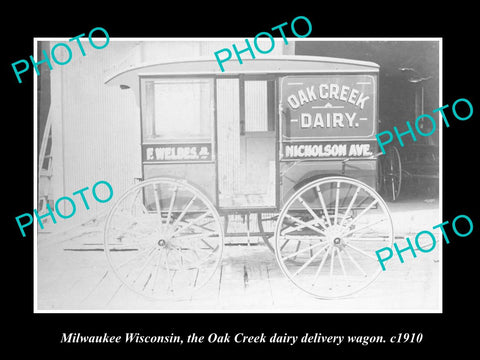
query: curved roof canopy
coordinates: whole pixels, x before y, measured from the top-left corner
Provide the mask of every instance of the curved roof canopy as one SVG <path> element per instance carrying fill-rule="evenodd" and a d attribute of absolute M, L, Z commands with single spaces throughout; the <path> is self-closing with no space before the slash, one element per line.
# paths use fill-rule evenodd
<path fill-rule="evenodd" d="M 202 75 L 245 75 L 250 74 L 254 75 L 269 74 L 291 74 L 314 73 L 322 74 L 335 73 L 375 73 L 379 71 L 379 65 L 372 62 L 327 57 L 307 56 L 279 56 L 251 59 L 242 59 L 242 64 L 235 58 L 222 63 L 226 71 L 222 72 L 216 60 L 209 57 L 190 59 L 170 60 L 163 62 L 150 63 L 127 67 L 107 76 L 105 80 L 106 84 L 123 88 L 131 88 L 135 93 L 138 100 L 138 77 L 143 76 L 164 76 L 189 75 L 193 76 Z"/>

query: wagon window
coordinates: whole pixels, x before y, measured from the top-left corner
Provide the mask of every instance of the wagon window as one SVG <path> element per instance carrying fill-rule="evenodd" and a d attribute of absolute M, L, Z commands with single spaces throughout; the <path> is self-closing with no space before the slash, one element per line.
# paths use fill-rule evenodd
<path fill-rule="evenodd" d="M 251 132 L 268 131 L 267 98 L 267 81 L 245 81 L 245 132 Z"/>
<path fill-rule="evenodd" d="M 210 141 L 212 136 L 213 110 L 213 83 L 211 79 L 157 79 L 145 80 L 143 84 L 142 108 L 144 121 L 143 126 L 143 132 L 144 140 L 151 140 L 172 141 L 187 140 Z"/>

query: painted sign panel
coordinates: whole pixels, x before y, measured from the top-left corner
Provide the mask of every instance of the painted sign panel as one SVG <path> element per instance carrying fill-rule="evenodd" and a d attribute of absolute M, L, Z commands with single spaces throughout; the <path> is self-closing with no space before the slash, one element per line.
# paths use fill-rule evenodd
<path fill-rule="evenodd" d="M 282 140 L 313 140 L 333 138 L 350 139 L 370 137 L 374 135 L 376 116 L 376 78 L 372 75 L 361 74 L 357 75 L 342 74 L 340 75 L 299 76 L 288 76 L 282 79 L 281 90 L 282 116 Z"/>
<path fill-rule="evenodd" d="M 282 160 L 322 159 L 353 158 L 366 158 L 372 156 L 376 150 L 376 143 L 373 141 L 354 141 L 350 142 L 332 141 L 324 141 L 320 142 L 307 142 L 283 143 Z"/>
<path fill-rule="evenodd" d="M 210 143 L 201 143 L 193 144 L 187 143 L 189 144 L 144 144 L 142 147 L 142 158 L 144 163 L 180 162 L 189 162 L 212 161 L 212 147 Z"/>

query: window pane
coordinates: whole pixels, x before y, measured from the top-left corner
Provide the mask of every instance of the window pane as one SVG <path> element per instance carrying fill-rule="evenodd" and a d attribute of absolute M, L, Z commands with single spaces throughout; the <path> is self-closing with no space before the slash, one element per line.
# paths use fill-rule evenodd
<path fill-rule="evenodd" d="M 267 89 L 267 81 L 245 81 L 245 132 L 253 132 L 268 131 L 268 112 Z"/>
<path fill-rule="evenodd" d="M 142 104 L 144 111 L 144 138 L 147 140 L 188 140 L 190 139 L 210 141 L 213 115 L 211 103 L 212 101 L 212 81 L 207 79 L 170 79 L 168 80 L 151 80 L 145 81 L 145 95 L 142 99 Z"/>

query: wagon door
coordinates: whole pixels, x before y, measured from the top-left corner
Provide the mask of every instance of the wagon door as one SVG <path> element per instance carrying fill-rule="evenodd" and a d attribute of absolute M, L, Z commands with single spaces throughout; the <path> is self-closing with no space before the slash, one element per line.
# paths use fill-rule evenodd
<path fill-rule="evenodd" d="M 257 208 L 274 207 L 276 203 L 276 144 L 275 83 L 273 78 L 242 77 L 217 78 L 216 85 L 218 176 L 219 206 L 223 208 Z"/>
<path fill-rule="evenodd" d="M 377 111 L 377 73 L 370 74 L 338 74 L 287 76 L 280 79 L 281 126 L 280 135 L 280 156 L 281 200 L 285 200 L 299 187 L 319 177 L 331 175 L 344 175 L 358 179 L 374 187 L 376 186 L 376 160 L 371 157 L 376 151 Z M 347 163 L 343 164 L 344 159 L 349 159 Z"/>

